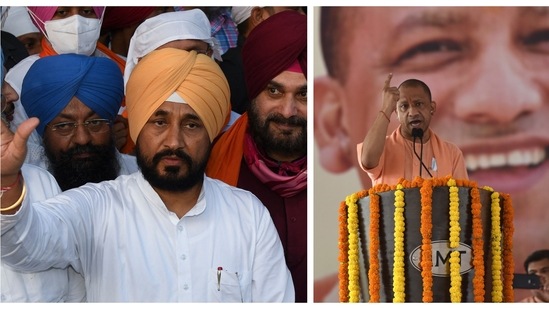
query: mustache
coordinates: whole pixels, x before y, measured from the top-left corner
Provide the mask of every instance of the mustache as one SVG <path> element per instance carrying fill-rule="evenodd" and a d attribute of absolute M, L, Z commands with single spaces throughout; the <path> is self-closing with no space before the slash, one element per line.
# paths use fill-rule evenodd
<path fill-rule="evenodd" d="M 77 145 L 71 148 L 64 152 L 62 152 L 63 157 L 68 158 L 70 158 L 76 155 L 84 153 L 90 153 L 96 155 L 100 154 L 104 151 L 104 147 L 88 144 L 86 145 Z"/>
<path fill-rule="evenodd" d="M 188 164 L 189 166 L 192 165 L 192 160 L 190 156 L 185 152 L 181 149 L 180 148 L 176 149 L 167 149 L 160 152 L 154 155 L 152 161 L 153 164 L 158 164 L 163 157 L 175 156 L 176 157 L 182 160 Z"/>
<path fill-rule="evenodd" d="M 285 125 L 299 126 L 303 127 L 307 125 L 307 121 L 304 118 L 296 116 L 292 116 L 288 118 L 287 118 L 282 115 L 277 113 L 269 116 L 266 118 L 266 122 L 272 122 Z"/>

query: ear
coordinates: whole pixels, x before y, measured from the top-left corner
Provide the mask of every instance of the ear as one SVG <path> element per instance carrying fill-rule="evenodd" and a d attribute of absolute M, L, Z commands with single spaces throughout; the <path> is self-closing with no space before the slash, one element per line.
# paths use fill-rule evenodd
<path fill-rule="evenodd" d="M 431 101 L 431 114 L 433 114 L 437 111 L 436 110 L 437 105 L 435 101 Z"/>
<path fill-rule="evenodd" d="M 325 169 L 333 173 L 340 173 L 345 171 L 353 166 L 349 155 L 353 150 L 350 144 L 350 139 L 343 124 L 342 115 L 343 117 L 342 105 L 345 99 L 342 88 L 337 81 L 327 76 L 323 77 L 315 78 L 314 85 L 314 135 L 318 146 L 320 162 Z"/>
<path fill-rule="evenodd" d="M 252 29 L 264 20 L 263 15 L 263 9 L 259 7 L 255 6 L 257 7 L 253 7 L 249 18 L 250 27 L 248 28 Z"/>

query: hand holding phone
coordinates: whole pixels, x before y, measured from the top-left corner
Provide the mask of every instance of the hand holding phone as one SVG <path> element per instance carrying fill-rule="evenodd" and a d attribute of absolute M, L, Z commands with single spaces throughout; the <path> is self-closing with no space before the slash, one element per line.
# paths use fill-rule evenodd
<path fill-rule="evenodd" d="M 514 275 L 513 282 L 513 288 L 516 289 L 540 289 L 541 287 L 540 277 L 536 275 L 532 274 L 519 274 L 515 273 Z"/>

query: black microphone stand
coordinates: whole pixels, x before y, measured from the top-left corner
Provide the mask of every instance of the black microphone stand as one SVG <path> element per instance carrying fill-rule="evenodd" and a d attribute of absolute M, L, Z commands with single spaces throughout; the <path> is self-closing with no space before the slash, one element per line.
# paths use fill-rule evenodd
<path fill-rule="evenodd" d="M 420 162 L 419 176 L 422 177 L 422 167 L 424 167 L 431 178 L 433 177 L 426 166 L 425 165 L 422 160 L 423 152 L 423 144 L 422 140 L 423 134 L 423 130 L 421 129 L 416 128 L 412 129 L 412 134 L 414 138 L 413 140 L 414 144 L 413 146 L 414 150 L 414 153 L 419 160 Z M 416 138 L 419 137 L 420 139 L 420 155 L 417 154 L 415 146 L 416 144 Z"/>

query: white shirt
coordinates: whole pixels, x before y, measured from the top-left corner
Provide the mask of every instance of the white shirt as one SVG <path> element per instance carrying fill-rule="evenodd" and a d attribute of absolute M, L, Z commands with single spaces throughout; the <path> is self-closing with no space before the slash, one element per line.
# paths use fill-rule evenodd
<path fill-rule="evenodd" d="M 0 269 L 1 280 L 0 293 L 0 302 L 80 302 L 85 300 L 85 293 L 84 280 L 82 276 L 74 271 L 71 267 L 63 269 L 53 268 L 39 272 L 29 273 L 18 272 L 1 262 Z M 28 187 L 33 187 L 28 191 L 26 199 L 30 201 L 38 201 L 47 199 L 61 192 L 59 187 L 53 176 L 46 171 L 38 167 L 32 165 L 24 164 L 22 167 L 22 174 Z"/>
<path fill-rule="evenodd" d="M 35 203 L 31 206 L 26 198 L 17 214 L 1 216 L 3 259 L 32 271 L 70 265 L 83 274 L 86 281 L 87 301 L 95 302 L 294 302 L 294 289 L 290 273 L 286 266 L 282 246 L 269 212 L 254 195 L 249 192 L 206 177 L 197 204 L 181 219 L 168 210 L 158 195 L 139 172 L 131 175 L 120 176 L 115 180 L 92 184 L 66 191 L 54 198 L 40 204 Z M 218 277 L 218 267 L 222 268 Z M 23 242 L 16 246 L 18 240 Z"/>

